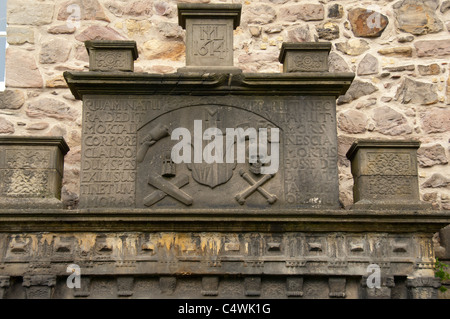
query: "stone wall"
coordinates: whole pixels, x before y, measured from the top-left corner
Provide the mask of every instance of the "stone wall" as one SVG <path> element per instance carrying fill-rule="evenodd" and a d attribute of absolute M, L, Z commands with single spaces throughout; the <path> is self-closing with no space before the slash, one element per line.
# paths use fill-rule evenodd
<path fill-rule="evenodd" d="M 450 119 L 450 82 L 448 61 L 450 54 L 450 1 L 431 0 L 369 1 L 349 0 L 343 1 L 235 0 L 243 4 L 241 24 L 234 34 L 234 64 L 247 72 L 282 72 L 278 57 L 282 42 L 329 41 L 333 43 L 330 58 L 330 71 L 349 71 L 357 73 L 357 77 L 346 95 L 339 98 L 337 107 L 339 149 L 340 197 L 343 206 L 347 208 L 352 204 L 352 178 L 345 154 L 352 142 L 360 138 L 415 138 L 423 142 L 419 152 L 419 180 L 422 200 L 431 202 L 435 209 L 450 210 L 450 172 L 448 168 Z M 88 57 L 83 41 L 97 39 L 129 39 L 136 40 L 140 56 L 135 65 L 135 72 L 170 73 L 185 65 L 185 31 L 178 26 L 176 1 L 150 0 L 131 1 L 117 0 L 9 0 L 7 16 L 8 24 L 8 43 L 6 67 L 6 91 L 0 94 L 0 134 L 64 136 L 71 149 L 65 159 L 64 184 L 62 194 L 65 205 L 71 209 L 77 206 L 79 187 L 81 128 L 81 102 L 74 99 L 62 76 L 63 70 L 82 71 L 88 69 Z M 184 0 L 183 2 L 211 2 L 208 0 Z"/>

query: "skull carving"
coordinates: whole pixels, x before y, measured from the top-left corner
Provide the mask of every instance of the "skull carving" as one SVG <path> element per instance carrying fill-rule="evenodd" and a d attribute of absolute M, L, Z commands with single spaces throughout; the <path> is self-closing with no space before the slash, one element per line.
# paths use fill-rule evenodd
<path fill-rule="evenodd" d="M 249 171 L 254 174 L 256 175 L 260 175 L 261 173 L 261 168 L 266 165 L 267 160 L 266 159 L 267 150 L 267 146 L 259 143 L 258 148 L 258 154 L 251 154 L 247 153 L 248 155 L 247 160 L 249 164 Z"/>

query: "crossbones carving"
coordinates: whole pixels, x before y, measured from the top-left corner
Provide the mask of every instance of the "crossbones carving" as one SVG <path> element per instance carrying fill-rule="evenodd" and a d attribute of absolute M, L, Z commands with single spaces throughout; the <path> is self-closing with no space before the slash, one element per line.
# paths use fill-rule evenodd
<path fill-rule="evenodd" d="M 242 168 L 239 173 L 251 186 L 243 191 L 237 194 L 235 197 L 239 204 L 243 205 L 247 197 L 248 197 L 256 191 L 266 198 L 269 204 L 273 204 L 277 200 L 277 196 L 269 193 L 261 186 L 276 174 L 268 174 L 263 176 L 260 180 L 256 181 L 247 173 L 246 174 Z"/>
<path fill-rule="evenodd" d="M 172 183 L 166 180 L 160 176 L 155 174 L 150 174 L 148 183 L 158 189 L 144 198 L 144 206 L 150 206 L 161 200 L 168 195 L 176 199 L 184 204 L 188 206 L 193 203 L 193 198 L 179 188 L 182 187 L 189 183 L 189 177 L 186 175 L 182 175 L 174 179 Z"/>

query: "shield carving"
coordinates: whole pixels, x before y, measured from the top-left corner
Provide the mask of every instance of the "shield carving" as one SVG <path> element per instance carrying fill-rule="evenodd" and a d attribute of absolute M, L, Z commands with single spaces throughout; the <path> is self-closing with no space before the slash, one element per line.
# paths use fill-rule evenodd
<path fill-rule="evenodd" d="M 194 180 L 201 184 L 206 185 L 212 188 L 225 183 L 229 181 L 233 175 L 233 171 L 236 167 L 236 163 L 213 163 L 209 164 L 205 163 L 192 163 L 187 165 L 188 169 L 192 171 L 192 176 Z"/>

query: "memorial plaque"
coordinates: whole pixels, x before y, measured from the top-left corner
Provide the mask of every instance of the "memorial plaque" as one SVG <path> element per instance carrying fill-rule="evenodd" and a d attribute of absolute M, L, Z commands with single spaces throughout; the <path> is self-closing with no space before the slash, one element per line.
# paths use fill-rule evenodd
<path fill-rule="evenodd" d="M 83 153 L 81 177 L 81 204 L 92 207 L 197 207 L 219 207 L 237 208 L 243 205 L 251 207 L 273 207 L 286 206 L 303 207 L 338 206 L 338 187 L 335 104 L 332 97 L 221 97 L 219 103 L 217 97 L 153 96 L 117 96 L 108 98 L 90 97 L 85 99 L 83 134 Z M 240 145 L 235 138 L 233 146 L 233 161 L 227 164 L 226 129 L 235 131 L 240 128 L 245 132 L 251 128 L 268 130 L 267 153 L 272 151 L 271 128 L 279 128 L 279 164 L 274 174 L 260 174 L 257 166 L 271 164 L 250 163 L 249 138 L 240 141 L 245 148 L 245 163 L 238 163 L 237 155 Z M 210 141 L 203 138 L 206 129 L 217 128 L 222 132 L 223 160 L 212 163 L 195 163 L 194 158 L 197 146 L 202 155 Z M 179 140 L 172 140 L 171 135 L 176 128 L 183 128 L 190 132 L 191 163 L 173 163 L 170 153 Z M 194 145 L 199 135 L 201 140 L 198 145 Z M 195 120 L 202 125 L 195 127 Z"/>

